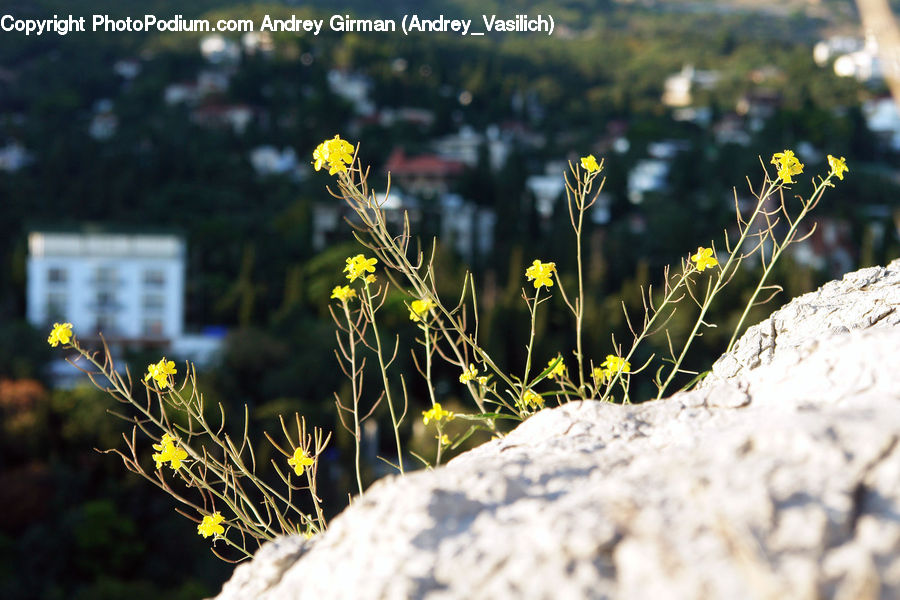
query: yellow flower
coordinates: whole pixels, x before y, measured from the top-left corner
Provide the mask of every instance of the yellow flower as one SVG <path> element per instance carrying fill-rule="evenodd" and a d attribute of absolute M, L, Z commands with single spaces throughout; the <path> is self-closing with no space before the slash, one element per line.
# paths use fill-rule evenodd
<path fill-rule="evenodd" d="M 469 365 L 468 369 L 461 374 L 459 378 L 459 383 L 467 383 L 470 381 L 479 379 L 478 372 L 474 365 L 470 364 Z"/>
<path fill-rule="evenodd" d="M 148 365 L 148 371 L 145 376 L 144 380 L 154 379 L 159 388 L 165 388 L 170 386 L 169 375 L 175 375 L 177 372 L 174 361 L 166 361 L 165 357 L 155 364 Z"/>
<path fill-rule="evenodd" d="M 443 434 L 435 437 L 437 438 L 442 446 L 450 446 L 451 442 L 447 434 Z"/>
<path fill-rule="evenodd" d="M 551 287 L 553 284 L 552 276 L 556 269 L 554 262 L 543 263 L 539 260 L 534 260 L 532 265 L 526 269 L 526 276 L 528 280 L 534 280 L 534 289 L 538 289 L 542 286 Z"/>
<path fill-rule="evenodd" d="M 841 180 L 843 180 L 843 174 L 850 171 L 846 165 L 845 157 L 837 158 L 829 154 L 827 157 L 829 165 L 831 168 L 831 173 L 832 173 Z"/>
<path fill-rule="evenodd" d="M 531 390 L 526 390 L 523 396 L 522 400 L 523 404 L 527 407 L 531 407 L 538 408 L 543 407 L 544 403 L 543 397 L 536 393 Z"/>
<path fill-rule="evenodd" d="M 589 173 L 593 173 L 599 171 L 601 168 L 593 154 L 589 155 L 581 158 L 581 166 Z"/>
<path fill-rule="evenodd" d="M 719 264 L 717 260 L 713 255 L 713 250 L 710 248 L 698 247 L 697 252 L 691 256 L 690 260 L 696 263 L 697 271 L 701 272 L 707 268 L 715 267 Z"/>
<path fill-rule="evenodd" d="M 488 382 L 488 376 L 480 376 L 477 378 L 477 382 L 482 386 L 486 386 Z"/>
<path fill-rule="evenodd" d="M 332 139 L 326 140 L 319 144 L 313 152 L 313 164 L 316 171 L 318 171 L 326 165 L 329 167 L 329 174 L 333 175 L 336 173 L 346 171 L 346 166 L 352 164 L 354 146 L 345 140 L 340 139 L 338 134 Z"/>
<path fill-rule="evenodd" d="M 440 422 L 441 420 L 451 421 L 455 418 L 455 414 L 450 411 L 444 411 L 440 403 L 434 403 L 433 407 L 427 411 L 423 411 L 423 423 L 427 426 L 430 421 Z"/>
<path fill-rule="evenodd" d="M 409 318 L 413 321 L 420 322 L 423 317 L 427 316 L 429 312 L 436 304 L 430 299 L 420 299 L 411 301 Z"/>
<path fill-rule="evenodd" d="M 217 511 L 211 515 L 204 516 L 202 521 L 198 526 L 198 534 L 202 535 L 205 539 L 211 535 L 218 537 L 225 533 L 224 527 L 220 524 L 224 521 L 224 517 Z"/>
<path fill-rule="evenodd" d="M 156 469 L 160 469 L 168 461 L 173 470 L 177 470 L 181 468 L 183 462 L 188 456 L 187 452 L 182 448 L 177 447 L 175 438 L 171 437 L 169 433 L 165 433 L 159 444 L 152 445 L 159 452 L 153 454 L 152 457 L 156 463 Z"/>
<path fill-rule="evenodd" d="M 302 475 L 306 466 L 314 465 L 314 459 L 306 454 L 306 453 L 303 449 L 299 447 L 295 449 L 293 457 L 289 458 L 287 462 L 293 468 L 296 475 Z"/>
<path fill-rule="evenodd" d="M 630 363 L 623 358 L 615 355 L 607 355 L 606 359 L 601 365 L 606 371 L 606 376 L 611 376 L 618 372 L 626 373 L 630 373 L 631 366 Z"/>
<path fill-rule="evenodd" d="M 369 274 L 364 278 L 364 282 L 367 284 L 371 284 L 376 282 L 377 278 L 374 274 Z"/>
<path fill-rule="evenodd" d="M 560 376 L 564 376 L 566 372 L 566 367 L 564 363 L 564 360 L 560 359 L 558 363 L 548 375 L 551 378 L 555 378 Z M 549 360 L 547 367 L 550 367 L 559 357 Z"/>
<path fill-rule="evenodd" d="M 363 254 L 360 254 L 346 259 L 346 265 L 344 269 L 350 282 L 354 281 L 358 278 L 365 276 L 366 272 L 372 273 L 376 270 L 374 266 L 377 262 L 377 258 L 365 258 Z"/>
<path fill-rule="evenodd" d="M 68 344 L 72 336 L 72 323 L 54 323 L 52 330 L 48 338 L 48 342 L 52 347 L 56 347 L 60 343 L 64 345 Z"/>
<path fill-rule="evenodd" d="M 596 367 L 592 369 L 592 374 L 595 381 L 595 385 L 598 385 L 606 380 L 607 374 L 606 370 L 601 367 Z"/>
<path fill-rule="evenodd" d="M 802 173 L 804 166 L 795 156 L 793 151 L 789 150 L 783 152 L 773 154 L 771 164 L 777 165 L 778 171 L 778 177 L 785 183 L 794 183 L 792 176 Z"/>
<path fill-rule="evenodd" d="M 337 299 L 343 302 L 347 302 L 351 299 L 356 297 L 357 295 L 356 291 L 348 286 L 335 286 L 332 292 L 331 299 Z"/>

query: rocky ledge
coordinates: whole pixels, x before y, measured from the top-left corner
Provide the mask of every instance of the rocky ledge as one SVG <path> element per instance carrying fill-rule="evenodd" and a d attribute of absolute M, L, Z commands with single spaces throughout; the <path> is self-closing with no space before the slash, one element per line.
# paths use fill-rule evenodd
<path fill-rule="evenodd" d="M 262 547 L 252 561 L 237 567 L 218 599 L 385 598 L 472 599 L 532 598 L 725 599 L 900 598 L 900 259 L 885 267 L 863 269 L 796 299 L 747 332 L 731 353 L 722 357 L 699 389 L 656 402 L 626 407 L 587 401 L 540 412 L 506 436 L 465 453 L 440 469 L 379 480 L 316 539 L 284 538 Z"/>

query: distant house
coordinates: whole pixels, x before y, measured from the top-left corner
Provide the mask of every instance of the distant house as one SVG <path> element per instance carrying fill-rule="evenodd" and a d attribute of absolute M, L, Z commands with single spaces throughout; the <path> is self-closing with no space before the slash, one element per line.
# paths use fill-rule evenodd
<path fill-rule="evenodd" d="M 285 174 L 296 173 L 298 166 L 297 154 L 293 148 L 287 147 L 280 150 L 270 145 L 264 145 L 254 148 L 250 153 L 249 158 L 252 165 L 257 174 L 262 175 Z"/>
<path fill-rule="evenodd" d="M 425 197 L 434 197 L 449 191 L 453 181 L 459 177 L 464 170 L 465 166 L 461 161 L 445 159 L 433 154 L 427 154 L 409 157 L 403 150 L 398 148 L 393 151 L 389 157 L 384 170 L 391 175 L 393 182 L 398 183 L 406 192 Z"/>
<path fill-rule="evenodd" d="M 863 40 L 859 38 L 843 36 L 836 36 L 819 42 L 814 46 L 813 53 L 814 60 L 818 66 L 825 67 L 832 59 L 835 74 L 842 77 L 852 77 L 861 82 L 877 81 L 883 78 L 882 66 L 878 55 L 879 51 L 877 41 L 872 35 Z"/>
<path fill-rule="evenodd" d="M 200 107 L 193 110 L 191 114 L 191 120 L 196 124 L 204 127 L 217 128 L 224 128 L 229 127 L 237 134 L 243 134 L 254 116 L 253 108 L 243 105 L 217 105 L 213 104 Z"/>
<path fill-rule="evenodd" d="M 561 174 L 564 171 L 560 170 L 557 174 L 531 175 L 526 180 L 526 190 L 534 197 L 535 203 L 535 209 L 539 216 L 545 218 L 549 218 L 554 212 L 556 204 L 562 202 L 562 198 L 565 190 L 565 182 Z"/>
<path fill-rule="evenodd" d="M 475 167 L 480 160 L 482 148 L 486 149 L 490 168 L 495 171 L 499 171 L 505 164 L 510 151 L 509 145 L 499 136 L 499 127 L 490 127 L 486 135 L 478 133 L 470 127 L 464 126 L 458 133 L 442 137 L 435 141 L 432 145 L 436 153 L 443 158 L 461 162 L 470 167 Z"/>
<path fill-rule="evenodd" d="M 54 322 L 71 322 L 76 336 L 89 342 L 97 339 L 101 333 L 114 352 L 124 348 L 153 348 L 171 358 L 178 357 L 187 358 L 200 365 L 208 364 L 216 358 L 224 336 L 220 330 L 198 334 L 186 334 L 184 322 L 186 242 L 179 236 L 172 234 L 141 234 L 83 231 L 58 232 L 32 231 L 28 237 L 27 284 L 26 288 L 27 320 L 37 328 L 48 330 Z M 64 378 L 73 372 L 61 364 L 51 372 Z"/>
<path fill-rule="evenodd" d="M 819 67 L 824 67 L 833 59 L 839 56 L 853 53 L 862 50 L 865 44 L 862 39 L 856 37 L 846 36 L 834 36 L 816 43 L 813 49 L 813 56 L 814 60 Z"/>
<path fill-rule="evenodd" d="M 30 153 L 28 153 L 22 145 L 15 141 L 13 141 L 0 148 L 0 170 L 8 172 L 15 172 L 32 163 L 33 159 Z"/>
<path fill-rule="evenodd" d="M 445 194 L 439 199 L 441 219 L 441 239 L 450 244 L 463 258 L 469 261 L 485 256 L 493 250 L 494 230 L 496 223 L 496 214 L 493 209 L 479 206 L 474 203 L 465 201 L 461 196 L 454 194 Z"/>
<path fill-rule="evenodd" d="M 751 137 L 746 129 L 744 119 L 735 113 L 729 113 L 724 115 L 713 127 L 713 131 L 717 145 L 734 144 L 744 146 L 749 146 L 751 142 Z"/>
<path fill-rule="evenodd" d="M 327 80 L 330 90 L 336 95 L 346 100 L 352 104 L 356 113 L 363 115 L 371 115 L 375 113 L 375 104 L 368 98 L 372 85 L 371 80 L 363 74 L 334 69 L 328 71 Z"/>
<path fill-rule="evenodd" d="M 666 78 L 663 85 L 664 89 L 662 101 L 666 106 L 677 108 L 689 106 L 693 103 L 692 91 L 694 87 L 707 90 L 714 88 L 720 80 L 720 75 L 717 71 L 709 70 L 698 70 L 689 64 L 684 66 L 680 72 Z"/>
<path fill-rule="evenodd" d="M 96 102 L 94 108 L 94 114 L 89 125 L 89 135 L 96 140 L 106 140 L 111 138 L 116 132 L 118 125 L 118 119 L 113 110 L 113 102 L 107 99 Z"/>
<path fill-rule="evenodd" d="M 195 82 L 187 82 L 183 83 L 177 83 L 166 86 L 164 93 L 164 101 L 166 105 L 171 106 L 179 104 L 193 104 L 200 98 L 201 94 Z"/>
<path fill-rule="evenodd" d="M 640 204 L 647 193 L 662 191 L 666 188 L 666 181 L 670 168 L 670 163 L 660 159 L 645 159 L 638 161 L 628 176 L 627 187 L 629 201 L 634 204 Z"/>
<path fill-rule="evenodd" d="M 868 101 L 863 104 L 863 113 L 869 129 L 894 151 L 900 151 L 900 111 L 895 101 L 890 97 L 884 97 Z"/>
<path fill-rule="evenodd" d="M 241 52 L 240 47 L 236 42 L 225 37 L 219 34 L 212 34 L 202 38 L 200 42 L 200 49 L 201 53 L 206 60 L 212 64 L 232 64 L 239 61 Z"/>
<path fill-rule="evenodd" d="M 258 52 L 267 55 L 274 52 L 275 46 L 271 33 L 267 31 L 261 32 L 247 32 L 242 36 L 241 41 L 245 52 L 250 55 L 256 54 Z"/>
<path fill-rule="evenodd" d="M 115 62 L 113 66 L 113 71 L 119 76 L 128 81 L 135 79 L 142 69 L 140 61 L 136 59 L 122 59 Z"/>
<path fill-rule="evenodd" d="M 87 338 L 102 332 L 110 341 L 125 341 L 139 345 L 168 345 L 183 334 L 184 315 L 185 243 L 179 236 L 172 235 L 33 231 L 28 236 L 27 291 L 27 320 L 41 329 L 55 322 L 71 322 L 77 334 Z"/>

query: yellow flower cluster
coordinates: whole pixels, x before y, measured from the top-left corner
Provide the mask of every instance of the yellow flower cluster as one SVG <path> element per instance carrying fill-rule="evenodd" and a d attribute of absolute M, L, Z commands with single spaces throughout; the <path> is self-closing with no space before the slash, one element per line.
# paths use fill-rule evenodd
<path fill-rule="evenodd" d="M 827 158 L 832 173 L 841 180 L 843 180 L 843 174 L 849 171 L 844 158 L 845 157 L 837 158 L 829 154 Z"/>
<path fill-rule="evenodd" d="M 338 134 L 332 139 L 326 140 L 319 144 L 313 153 L 314 162 L 313 162 L 315 170 L 318 171 L 325 166 L 328 166 L 330 175 L 346 171 L 346 166 L 352 164 L 353 156 L 354 146 L 346 140 L 342 140 Z"/>
<path fill-rule="evenodd" d="M 544 404 L 544 398 L 531 390 L 526 390 L 523 396 L 522 401 L 525 407 L 534 408 L 542 408 Z"/>
<path fill-rule="evenodd" d="M 589 155 L 581 158 L 581 166 L 589 173 L 594 173 L 600 171 L 602 167 L 597 161 L 593 154 Z"/>
<path fill-rule="evenodd" d="M 162 389 L 170 386 L 169 376 L 177 373 L 174 361 L 166 361 L 164 356 L 158 363 L 148 365 L 148 372 L 145 374 L 144 381 L 148 381 L 152 378 L 156 383 L 158 387 Z"/>
<path fill-rule="evenodd" d="M 696 253 L 689 258 L 696 264 L 697 271 L 703 272 L 707 268 L 711 268 L 719 264 L 717 258 L 713 254 L 712 248 L 699 247 Z"/>
<path fill-rule="evenodd" d="M 410 320 L 417 322 L 421 321 L 423 317 L 426 317 L 431 309 L 435 307 L 435 303 L 430 299 L 426 299 L 413 300 L 410 305 L 410 311 L 409 316 Z"/>
<path fill-rule="evenodd" d="M 460 383 L 467 383 L 474 380 L 483 386 L 487 385 L 488 380 L 488 376 L 480 376 L 475 366 L 470 363 L 468 369 L 461 374 L 459 378 Z"/>
<path fill-rule="evenodd" d="M 455 418 L 455 414 L 450 411 L 445 411 L 442 407 L 440 403 L 436 403 L 427 411 L 423 411 L 423 423 L 427 426 L 430 421 L 440 422 L 441 420 L 451 421 Z"/>
<path fill-rule="evenodd" d="M 177 471 L 182 465 L 183 461 L 189 456 L 186 451 L 176 445 L 177 440 L 168 433 L 164 433 L 159 445 L 154 443 L 153 448 L 158 451 L 151 456 L 156 463 L 156 470 L 160 469 L 168 461 L 172 469 Z"/>
<path fill-rule="evenodd" d="M 553 284 L 552 276 L 556 269 L 554 262 L 550 262 L 544 263 L 539 260 L 534 260 L 532 265 L 526 269 L 526 276 L 529 281 L 534 280 L 534 289 L 538 289 L 542 286 L 551 287 Z"/>
<path fill-rule="evenodd" d="M 294 454 L 287 462 L 294 470 L 295 474 L 299 476 L 303 474 L 305 467 L 312 465 L 315 462 L 313 458 L 307 455 L 303 449 L 299 447 L 295 449 Z"/>
<path fill-rule="evenodd" d="M 359 278 L 364 278 L 366 282 L 372 283 L 375 280 L 374 275 L 366 275 L 366 273 L 374 273 L 377 260 L 376 258 L 365 258 L 363 254 L 358 255 L 346 258 L 346 265 L 343 271 L 347 273 L 346 277 L 351 283 Z"/>
<path fill-rule="evenodd" d="M 224 517 L 217 511 L 211 515 L 204 516 L 202 521 L 198 526 L 198 534 L 202 535 L 205 539 L 212 535 L 216 537 L 222 536 L 224 533 L 224 527 L 220 524 L 224 521 Z"/>
<path fill-rule="evenodd" d="M 776 165 L 778 170 L 778 178 L 785 183 L 794 183 L 792 176 L 797 175 L 802 173 L 804 166 L 795 156 L 793 151 L 789 150 L 783 152 L 774 154 L 771 160 L 771 164 Z"/>
<path fill-rule="evenodd" d="M 356 291 L 348 286 L 346 285 L 344 286 L 336 286 L 334 287 L 331 295 L 331 299 L 337 299 L 341 301 L 346 303 L 351 299 L 356 297 L 357 295 Z"/>
<path fill-rule="evenodd" d="M 631 373 L 631 364 L 623 358 L 615 355 L 608 355 L 601 366 L 593 369 L 592 374 L 597 384 L 601 383 L 610 379 L 617 373 Z"/>
<path fill-rule="evenodd" d="M 566 372 L 566 365 L 564 364 L 564 360 L 560 359 L 558 363 L 548 375 L 551 378 L 555 378 L 565 376 Z M 547 367 L 550 367 L 559 357 L 549 360 Z"/>
<path fill-rule="evenodd" d="M 64 345 L 68 344 L 72 336 L 72 323 L 54 323 L 52 330 L 48 338 L 48 342 L 52 347 L 56 347 L 60 343 Z"/>

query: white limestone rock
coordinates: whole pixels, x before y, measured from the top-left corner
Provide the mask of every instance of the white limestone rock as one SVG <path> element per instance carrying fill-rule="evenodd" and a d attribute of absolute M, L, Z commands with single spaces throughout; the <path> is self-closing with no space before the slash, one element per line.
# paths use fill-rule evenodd
<path fill-rule="evenodd" d="M 629 599 L 900 598 L 900 326 L 900 260 L 886 267 L 862 270 L 796 299 L 747 332 L 731 354 L 721 359 L 701 389 L 633 407 L 581 401 L 538 413 L 506 436 L 464 453 L 442 468 L 379 481 L 331 523 L 329 530 L 312 542 L 289 538 L 264 546 L 250 563 L 238 567 L 218 598 L 278 600 L 311 598 L 382 599 L 623 598 Z"/>

